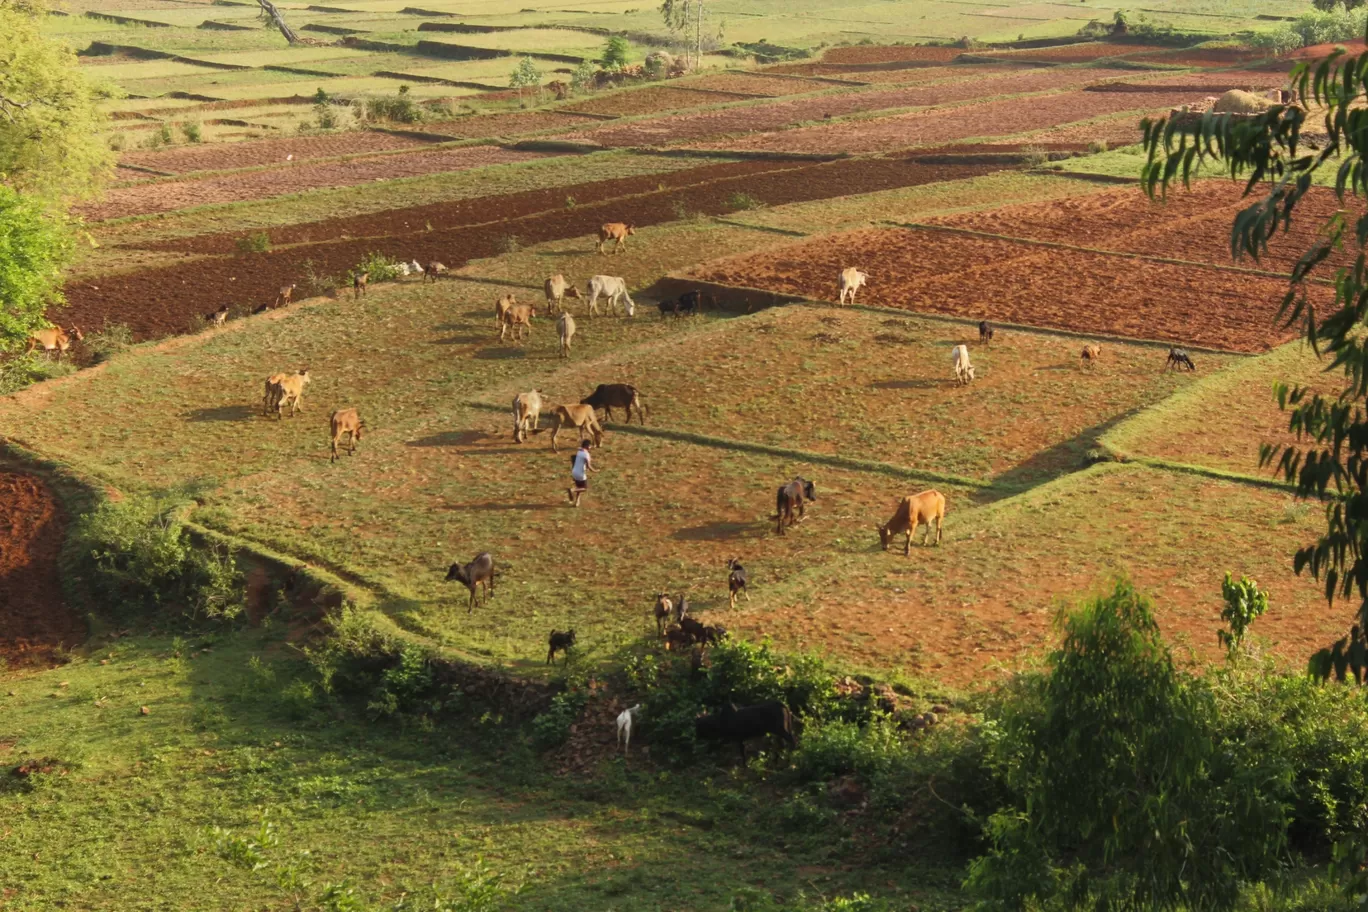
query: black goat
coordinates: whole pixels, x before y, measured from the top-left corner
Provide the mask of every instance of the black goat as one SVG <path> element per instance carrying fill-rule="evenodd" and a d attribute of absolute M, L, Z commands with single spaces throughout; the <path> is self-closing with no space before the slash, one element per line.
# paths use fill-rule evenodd
<path fill-rule="evenodd" d="M 489 552 L 482 552 L 471 562 L 467 564 L 452 563 L 446 577 L 446 581 L 458 581 L 466 585 L 470 593 L 468 612 L 472 611 L 476 601 L 477 585 L 483 584 L 485 604 L 494 591 L 495 566 L 492 556 Z"/>
<path fill-rule="evenodd" d="M 1171 347 L 1168 354 L 1166 364 L 1166 369 L 1185 369 L 1189 371 L 1195 371 L 1195 366 L 1186 350 L 1181 348 Z"/>
<path fill-rule="evenodd" d="M 784 703 L 777 701 L 763 703 L 739 708 L 732 704 L 724 705 L 719 712 L 697 718 L 695 724 L 695 735 L 700 739 L 735 741 L 740 748 L 743 764 L 746 758 L 745 740 L 776 734 L 791 748 L 796 748 L 792 714 Z"/>
<path fill-rule="evenodd" d="M 979 335 L 980 343 L 986 345 L 990 345 L 994 334 L 994 329 L 988 321 L 984 320 L 979 322 Z"/>
<path fill-rule="evenodd" d="M 791 525 L 803 518 L 805 500 L 815 502 L 815 484 L 800 477 L 796 477 L 793 481 L 779 488 L 776 497 L 777 525 L 776 532 L 783 535 L 786 525 Z M 795 507 L 797 511 L 797 520 L 794 516 Z"/>
<path fill-rule="evenodd" d="M 732 559 L 728 561 L 729 578 L 730 608 L 734 609 L 738 592 L 745 594 L 747 602 L 749 601 L 747 572 L 738 559 Z"/>
<path fill-rule="evenodd" d="M 565 661 L 568 666 L 568 650 L 576 644 L 576 634 L 574 628 L 563 633 L 554 630 L 550 633 L 548 654 L 546 664 L 553 664 L 555 652 L 560 651 L 565 654 Z"/>

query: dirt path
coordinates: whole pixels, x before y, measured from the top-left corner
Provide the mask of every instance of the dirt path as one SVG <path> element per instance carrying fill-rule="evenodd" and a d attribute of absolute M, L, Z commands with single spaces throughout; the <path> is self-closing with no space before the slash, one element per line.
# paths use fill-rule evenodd
<path fill-rule="evenodd" d="M 64 536 L 65 521 L 49 487 L 38 477 L 0 467 L 0 667 L 48 664 L 58 659 L 62 648 L 77 645 L 86 635 L 83 623 L 63 604 L 57 563 Z"/>

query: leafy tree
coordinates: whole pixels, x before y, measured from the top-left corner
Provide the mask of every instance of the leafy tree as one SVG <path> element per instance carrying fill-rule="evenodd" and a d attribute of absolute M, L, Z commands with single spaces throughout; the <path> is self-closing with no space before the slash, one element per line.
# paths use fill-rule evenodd
<path fill-rule="evenodd" d="M 701 65 L 703 36 L 702 25 L 706 12 L 706 0 L 663 0 L 660 10 L 664 22 L 668 28 L 682 36 L 685 47 L 685 61 L 687 66 L 692 53 L 692 67 Z"/>
<path fill-rule="evenodd" d="M 40 10 L 23 0 L 0 0 L 0 184 L 48 199 L 69 199 L 94 195 L 110 171 L 113 157 L 99 135 L 106 121 L 96 107 L 97 92 L 79 70 L 74 53 L 64 45 L 42 36 L 39 27 Z"/>
<path fill-rule="evenodd" d="M 525 56 L 519 63 L 511 75 L 509 83 L 510 87 L 518 89 L 520 102 L 523 95 L 523 89 L 530 87 L 540 87 L 543 73 L 537 68 L 531 56 Z"/>
<path fill-rule="evenodd" d="M 1147 155 L 1141 178 L 1150 195 L 1163 194 L 1180 179 L 1186 186 L 1198 168 L 1210 163 L 1245 183 L 1244 193 L 1254 201 L 1236 215 L 1231 232 L 1232 255 L 1259 258 L 1279 228 L 1286 230 L 1318 172 L 1333 170 L 1334 191 L 1345 207 L 1326 219 L 1314 243 L 1295 264 L 1279 317 L 1289 325 L 1299 325 L 1311 347 L 1344 375 L 1342 392 L 1320 395 L 1302 386 L 1276 385 L 1275 393 L 1298 443 L 1261 447 L 1261 460 L 1295 485 L 1298 497 L 1324 503 L 1325 533 L 1295 553 L 1294 568 L 1321 581 L 1328 601 L 1339 597 L 1356 603 L 1360 629 L 1368 629 L 1368 354 L 1368 255 L 1368 214 L 1348 199 L 1368 197 L 1368 136 L 1363 105 L 1368 96 L 1368 55 L 1348 57 L 1338 52 L 1316 66 L 1297 64 L 1290 77 L 1301 98 L 1324 109 L 1325 141 L 1315 146 L 1301 141 L 1307 114 L 1302 107 L 1282 104 L 1256 116 L 1205 115 L 1200 119 L 1162 119 L 1144 124 Z M 1308 296 L 1308 286 L 1322 277 L 1334 280 L 1335 300 L 1327 310 L 1316 310 Z M 1329 259 L 1348 244 L 1355 255 L 1350 266 L 1336 270 Z"/>
<path fill-rule="evenodd" d="M 1256 580 L 1244 576 L 1236 583 L 1231 573 L 1227 572 L 1222 587 L 1224 606 L 1220 614 L 1230 629 L 1217 631 L 1218 642 L 1226 648 L 1232 658 L 1240 649 L 1249 626 L 1268 610 L 1268 594 L 1259 588 Z"/>
<path fill-rule="evenodd" d="M 22 195 L 0 184 L 0 351 L 11 350 L 25 343 L 30 332 L 45 325 L 43 315 L 48 306 L 61 302 L 61 269 L 67 262 L 72 251 L 72 235 L 61 217 L 51 212 L 36 198 Z"/>
<path fill-rule="evenodd" d="M 611 37 L 606 41 L 600 64 L 606 69 L 621 69 L 627 65 L 630 48 L 629 42 L 624 38 L 616 35 Z"/>

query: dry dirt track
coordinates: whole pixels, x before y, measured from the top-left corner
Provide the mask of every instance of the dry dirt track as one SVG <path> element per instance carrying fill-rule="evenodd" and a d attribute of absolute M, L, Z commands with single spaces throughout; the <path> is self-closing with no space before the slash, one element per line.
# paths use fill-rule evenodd
<path fill-rule="evenodd" d="M 0 467 L 0 667 L 48 663 L 58 659 L 60 648 L 75 646 L 86 636 L 83 625 L 63 603 L 57 563 L 64 536 L 64 521 L 48 485 L 34 476 Z"/>

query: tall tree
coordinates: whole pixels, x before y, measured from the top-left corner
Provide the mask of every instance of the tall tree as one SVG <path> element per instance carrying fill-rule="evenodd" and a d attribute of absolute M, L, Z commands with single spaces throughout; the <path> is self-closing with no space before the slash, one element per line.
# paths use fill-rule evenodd
<path fill-rule="evenodd" d="M 1280 317 L 1289 326 L 1299 325 L 1311 347 L 1343 374 L 1344 387 L 1338 395 L 1322 395 L 1300 386 L 1277 385 L 1276 395 L 1298 444 L 1261 447 L 1261 460 L 1295 485 L 1298 497 L 1324 503 L 1326 527 L 1321 537 L 1296 551 L 1293 567 L 1322 581 L 1327 599 L 1341 598 L 1356 602 L 1360 628 L 1368 629 L 1368 338 L 1368 258 L 1368 214 L 1361 205 L 1347 206 L 1325 220 L 1315 244 L 1300 257 L 1292 272 Z M 1152 196 L 1165 193 L 1176 181 L 1188 185 L 1199 167 L 1209 165 L 1244 183 L 1244 194 L 1253 201 L 1235 216 L 1230 237 L 1233 256 L 1259 258 L 1279 229 L 1286 231 L 1316 177 L 1330 178 L 1341 203 L 1368 196 L 1368 54 L 1351 58 L 1339 51 L 1317 65 L 1299 64 L 1292 70 L 1291 81 L 1314 109 L 1323 110 L 1326 138 L 1319 146 L 1302 141 L 1308 112 L 1297 105 L 1279 105 L 1259 115 L 1205 114 L 1201 119 L 1173 118 L 1144 123 L 1147 160 L 1142 172 L 1143 185 Z M 1336 300 L 1328 312 L 1317 312 L 1307 294 L 1308 283 L 1324 278 L 1333 280 Z M 1328 261 L 1332 254 L 1346 248 L 1355 253 L 1352 265 L 1337 269 Z"/>
<path fill-rule="evenodd" d="M 663 0 L 660 11 L 667 27 L 682 36 L 684 44 L 686 65 L 696 69 L 701 63 L 702 53 L 702 25 L 706 10 L 706 0 Z"/>

